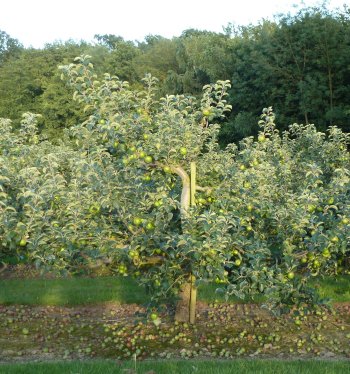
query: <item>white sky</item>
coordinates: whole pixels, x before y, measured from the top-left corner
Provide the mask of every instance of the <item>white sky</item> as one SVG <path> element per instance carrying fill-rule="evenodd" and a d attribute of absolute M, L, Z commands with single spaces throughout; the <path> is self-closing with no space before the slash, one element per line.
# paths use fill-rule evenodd
<path fill-rule="evenodd" d="M 308 6 L 318 4 L 318 0 L 305 0 L 305 2 L 294 0 L 170 0 L 38 0 L 2 0 L 0 4 L 0 30 L 4 31 L 12 37 L 17 38 L 25 47 L 32 46 L 39 49 L 46 43 L 51 43 L 55 41 L 65 41 L 69 39 L 92 41 L 94 34 L 110 34 L 119 35 L 128 40 L 143 40 L 146 35 L 157 34 L 167 37 L 178 36 L 186 29 L 191 28 L 221 32 L 223 27 L 230 22 L 240 25 L 254 23 L 263 18 L 271 18 L 274 14 L 282 12 L 295 11 L 293 5 L 300 7 L 303 3 Z M 349 0 L 328 0 L 328 8 L 342 7 Z"/>

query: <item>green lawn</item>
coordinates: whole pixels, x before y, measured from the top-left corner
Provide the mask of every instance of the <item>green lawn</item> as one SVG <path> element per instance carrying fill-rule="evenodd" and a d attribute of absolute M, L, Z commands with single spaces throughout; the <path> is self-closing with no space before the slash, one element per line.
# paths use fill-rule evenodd
<path fill-rule="evenodd" d="M 230 374 L 234 373 L 245 374 L 305 374 L 345 374 L 350 373 L 350 362 L 346 361 L 337 362 L 316 360 L 314 361 L 284 361 L 262 360 L 204 361 L 165 361 L 161 362 L 153 361 L 137 363 L 136 371 L 125 370 L 129 368 L 134 368 L 134 364 L 130 362 L 124 363 L 120 365 L 111 361 L 63 362 L 45 363 L 35 363 L 0 365 L 0 374 L 60 374 L 65 373 L 74 374 L 115 374 L 119 373 L 130 374 L 144 374 L 148 373 L 161 374 L 170 374 L 174 373 L 189 374 Z"/>
<path fill-rule="evenodd" d="M 319 289 L 319 293 L 321 297 L 328 298 L 336 302 L 350 302 L 350 276 L 349 276 L 328 277 L 322 280 L 314 279 L 311 284 Z"/>
<path fill-rule="evenodd" d="M 7 305 L 13 304 L 36 305 L 56 305 L 69 306 L 95 304 L 107 302 L 128 303 L 134 303 L 143 304 L 149 299 L 143 289 L 137 285 L 133 279 L 126 277 L 115 277 L 83 278 L 79 278 L 53 279 L 12 279 L 0 280 L 0 304 Z M 311 285 L 318 288 L 321 296 L 329 298 L 336 302 L 350 301 L 350 276 L 341 276 L 343 277 L 318 279 L 312 281 Z M 214 284 L 200 286 L 198 294 L 199 299 L 203 301 L 211 302 L 215 300 L 224 301 L 224 295 L 215 292 L 218 286 Z M 235 302 L 240 301 L 236 299 L 231 300 Z"/>
<path fill-rule="evenodd" d="M 143 289 L 137 285 L 133 279 L 122 277 L 103 277 L 99 278 L 73 278 L 51 279 L 18 279 L 0 280 L 0 304 L 48 305 L 55 306 L 70 306 L 94 304 L 107 302 L 132 303 L 145 303 L 148 299 Z"/>

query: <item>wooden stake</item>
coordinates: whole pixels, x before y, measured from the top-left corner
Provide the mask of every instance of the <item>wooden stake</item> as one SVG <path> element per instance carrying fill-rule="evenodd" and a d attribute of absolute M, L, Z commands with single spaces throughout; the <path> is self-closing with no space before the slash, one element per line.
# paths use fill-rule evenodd
<path fill-rule="evenodd" d="M 191 289 L 190 293 L 189 320 L 190 323 L 193 324 L 195 323 L 196 313 L 196 304 L 197 290 L 195 286 L 195 278 L 192 274 L 191 277 Z"/>
<path fill-rule="evenodd" d="M 195 162 L 191 162 L 190 167 L 190 181 L 191 185 L 190 186 L 191 194 L 190 203 L 191 201 L 191 206 L 195 206 L 196 205 L 195 200 L 196 182 L 196 164 Z"/>

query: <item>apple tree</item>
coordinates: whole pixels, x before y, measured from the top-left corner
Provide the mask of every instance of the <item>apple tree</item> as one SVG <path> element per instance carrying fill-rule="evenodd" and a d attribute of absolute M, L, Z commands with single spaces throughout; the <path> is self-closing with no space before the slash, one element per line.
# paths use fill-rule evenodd
<path fill-rule="evenodd" d="M 178 320 L 195 322 L 196 286 L 201 282 L 216 280 L 226 286 L 227 293 L 242 297 L 263 293 L 276 304 L 310 303 L 314 296 L 306 285 L 309 276 L 330 271 L 349 254 L 348 218 L 349 214 L 349 135 L 334 127 L 330 129 L 328 137 L 316 130 L 314 126 L 292 125 L 288 131 L 280 134 L 276 129 L 271 108 L 265 108 L 260 122 L 261 130 L 257 142 L 252 138 L 245 139 L 238 145 L 230 145 L 222 151 L 217 142 L 219 125 L 212 122 L 216 118 L 223 118 L 230 107 L 226 101 L 228 81 L 221 81 L 204 87 L 201 100 L 182 95 L 170 95 L 156 100 L 156 79 L 148 75 L 144 80 L 145 89 L 131 89 L 128 83 L 108 74 L 101 79 L 97 77 L 88 56 L 76 58 L 75 63 L 61 67 L 62 75 L 75 89 L 74 99 L 82 103 L 90 114 L 86 121 L 71 130 L 76 142 L 76 150 L 84 151 L 88 157 L 99 155 L 101 168 L 95 172 L 100 176 L 87 185 L 88 190 L 103 182 L 102 195 L 96 196 L 99 208 L 111 214 L 116 233 L 116 243 L 101 240 L 101 244 L 120 274 L 133 274 L 150 289 L 157 300 L 174 295 L 179 298 L 176 315 Z M 110 174 L 103 175 L 108 169 Z"/>
<path fill-rule="evenodd" d="M 0 161 L 0 261 L 6 264 L 33 259 L 40 269 L 55 269 L 63 273 L 85 271 L 85 269 L 96 265 L 104 248 L 99 245 L 103 242 L 114 241 L 113 232 L 113 224 L 108 214 L 103 214 L 100 209 L 101 204 L 95 202 L 103 196 L 104 174 L 111 182 L 113 173 L 110 169 L 102 169 L 99 154 L 90 154 L 88 158 L 86 152 L 75 151 L 68 134 L 64 144 L 54 145 L 41 136 L 38 129 L 38 120 L 40 116 L 30 113 L 24 113 L 20 131 L 14 131 L 11 126 L 11 120 L 0 119 L 0 142 L 1 148 Z"/>
<path fill-rule="evenodd" d="M 316 295 L 306 284 L 311 276 L 349 271 L 349 228 L 350 206 L 349 135 L 332 126 L 326 134 L 318 132 L 313 125 L 293 125 L 282 134 L 276 129 L 272 108 L 264 108 L 259 124 L 261 129 L 257 139 L 251 137 L 220 150 L 217 139 L 220 127 L 214 120 L 223 118 L 230 108 L 226 101 L 229 82 L 221 81 L 204 87 L 201 99 L 183 95 L 171 95 L 157 99 L 156 78 L 145 76 L 143 88 L 131 88 L 128 83 L 108 74 L 98 78 L 88 56 L 82 56 L 69 65 L 61 67 L 62 76 L 75 90 L 74 99 L 82 104 L 87 115 L 85 121 L 67 130 L 64 138 L 55 145 L 43 138 L 38 129 L 38 114 L 24 113 L 20 131 L 12 131 L 10 120 L 0 119 L 1 132 L 0 137 L 0 253 L 3 259 L 13 252 L 33 259 L 38 267 L 54 267 L 62 272 L 74 271 L 98 264 L 108 264 L 117 275 L 132 275 L 149 289 L 155 301 L 178 299 L 175 316 L 177 320 L 194 322 L 197 285 L 215 281 L 227 294 L 244 298 L 263 294 L 272 306 L 313 304 Z"/>

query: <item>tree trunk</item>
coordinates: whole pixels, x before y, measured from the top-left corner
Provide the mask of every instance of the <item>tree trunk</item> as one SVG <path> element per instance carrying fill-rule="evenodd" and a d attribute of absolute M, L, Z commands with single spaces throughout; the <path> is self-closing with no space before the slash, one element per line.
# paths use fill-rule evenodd
<path fill-rule="evenodd" d="M 175 320 L 179 322 L 185 322 L 193 324 L 195 323 L 196 309 L 196 301 L 197 291 L 195 285 L 195 277 L 191 274 L 189 274 L 186 282 L 182 285 L 179 295 L 180 300 L 177 302 L 175 316 Z M 186 219 L 190 205 L 195 205 L 196 176 L 196 165 L 193 161 L 191 164 L 191 173 L 190 178 L 188 175 L 180 166 L 173 169 L 182 179 L 181 214 L 182 219 Z"/>
<path fill-rule="evenodd" d="M 179 295 L 180 299 L 176 305 L 175 320 L 179 322 L 185 322 L 193 324 L 195 323 L 196 311 L 196 302 L 197 290 L 194 284 L 195 280 L 194 276 L 189 276 L 189 281 L 185 283 L 182 287 Z"/>

